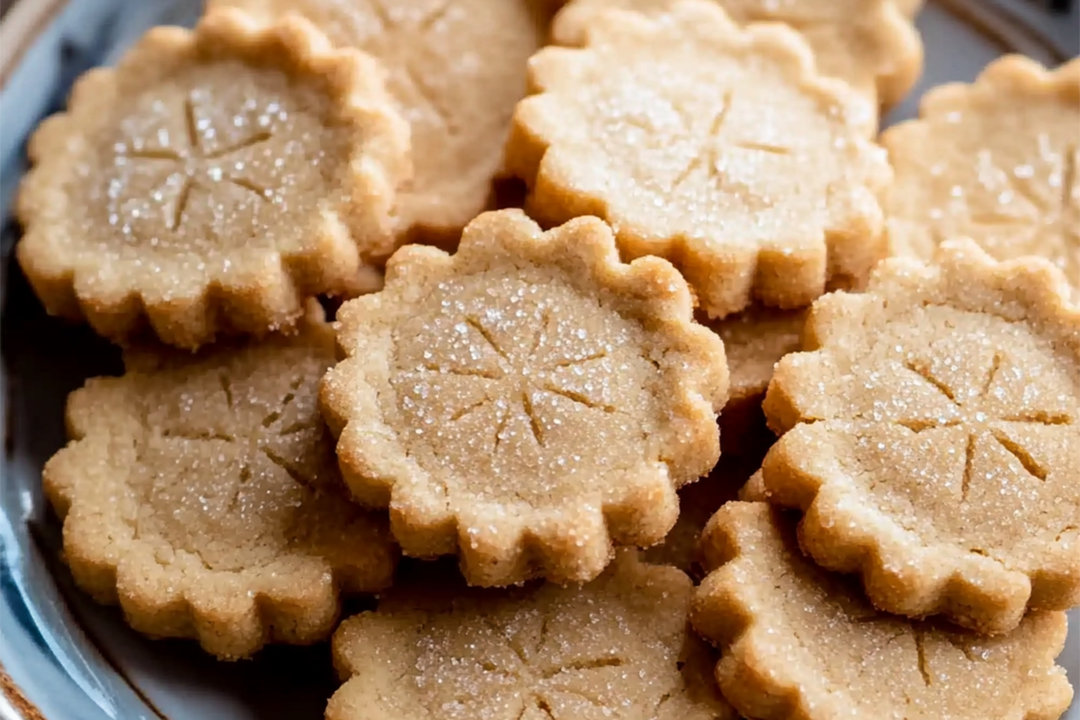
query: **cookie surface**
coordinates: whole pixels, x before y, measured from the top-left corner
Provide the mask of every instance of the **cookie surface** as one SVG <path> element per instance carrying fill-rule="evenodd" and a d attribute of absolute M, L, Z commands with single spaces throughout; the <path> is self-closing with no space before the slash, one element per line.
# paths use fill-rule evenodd
<path fill-rule="evenodd" d="M 17 248 L 19 262 L 50 314 L 86 319 L 99 334 L 123 343 L 147 322 L 166 343 L 194 349 L 222 331 L 261 334 L 296 322 L 306 296 L 345 290 L 368 260 L 384 259 L 391 249 L 391 212 L 397 186 L 409 176 L 408 128 L 382 87 L 381 72 L 372 59 L 354 51 L 332 52 L 322 34 L 297 17 L 274 27 L 257 27 L 243 14 L 226 11 L 205 16 L 194 31 L 155 27 L 112 69 L 93 69 L 76 83 L 67 111 L 44 121 L 29 144 L 33 166 L 20 191 L 17 211 L 26 231 Z"/>
<path fill-rule="evenodd" d="M 64 522 L 64 553 L 78 584 L 100 602 L 119 603 L 130 625 L 150 636 L 197 638 L 207 651 L 225 660 L 250 656 L 266 642 L 305 644 L 328 638 L 337 620 L 339 591 L 374 592 L 390 585 L 396 557 L 386 518 L 351 505 L 335 463 L 332 440 L 319 415 L 317 389 L 324 371 L 334 362 L 334 335 L 315 304 L 293 337 L 271 336 L 254 346 L 222 345 L 195 355 L 158 349 L 128 352 L 124 377 L 92 379 L 68 399 L 67 422 L 73 440 L 46 464 L 43 477 L 45 491 Z"/>
<path fill-rule="evenodd" d="M 1067 630 L 1065 613 L 1033 612 L 1009 635 L 986 639 L 938 624 L 908 620 L 879 612 L 845 578 L 827 573 L 802 556 L 792 521 L 762 503 L 731 503 L 720 510 L 710 523 L 703 539 L 703 551 L 714 570 L 696 591 L 691 617 L 696 629 L 722 648 L 716 674 L 724 694 L 743 715 L 764 720 L 830 720 L 844 716 L 882 720 L 1057 720 L 1069 705 L 1073 693 L 1062 667 L 1055 666 L 1055 657 L 1064 647 Z"/>
<path fill-rule="evenodd" d="M 399 197 L 397 231 L 398 243 L 422 241 L 448 246 L 455 245 L 465 224 L 487 207 L 493 178 L 502 164 L 503 148 L 515 104 L 526 92 L 526 60 L 544 44 L 552 11 L 543 0 L 211 0 L 210 6 L 237 6 L 264 18 L 275 18 L 287 13 L 300 13 L 312 21 L 340 46 L 357 47 L 375 56 L 387 70 L 387 87 L 411 125 L 415 174 L 411 187 Z"/>
<path fill-rule="evenodd" d="M 693 285 L 703 311 L 720 318 L 748 307 L 755 297 L 770 307 L 799 308 L 809 304 L 831 282 L 861 282 L 884 252 L 883 222 L 877 196 L 892 176 L 883 153 L 866 139 L 873 124 L 843 83 L 817 75 L 807 43 L 789 28 L 769 24 L 740 30 L 717 5 L 701 0 L 678 3 L 657 19 L 615 9 L 593 16 L 584 48 L 544 48 L 529 61 L 535 95 L 519 102 L 507 151 L 508 166 L 530 186 L 529 212 L 552 225 L 583 214 L 601 216 L 614 226 L 620 250 L 630 258 L 653 254 L 670 259 Z"/>
<path fill-rule="evenodd" d="M 843 80 L 861 94 L 885 106 L 896 104 L 911 90 L 921 71 L 923 55 L 920 38 L 903 11 L 913 11 L 911 0 L 789 0 L 779 2 L 769 0 L 715 0 L 739 25 L 755 22 L 780 22 L 790 24 L 806 38 L 814 52 L 817 66 L 823 74 Z M 581 45 L 591 17 L 605 8 L 616 7 L 653 15 L 660 14 L 671 7 L 675 0 L 573 0 L 556 18 L 551 35 L 558 44 Z"/>
<path fill-rule="evenodd" d="M 931 90 L 922 100 L 919 119 L 899 124 L 882 134 L 881 141 L 890 154 L 897 178 L 887 196 L 888 234 L 895 253 L 930 261 L 938 244 L 947 237 L 970 237 L 996 259 L 1005 260 L 1028 255 L 1044 256 L 1060 268 L 1073 285 L 1073 301 L 1080 301 L 1080 179 L 1077 174 L 1080 145 L 1080 60 L 1074 60 L 1051 72 L 1022 56 L 1008 56 L 989 65 L 973 85 L 946 85 Z"/>
<path fill-rule="evenodd" d="M 737 716 L 719 694 L 710 673 L 715 655 L 689 628 L 686 618 L 693 588 L 688 578 L 676 569 L 639 564 L 631 552 L 624 552 L 602 576 L 587 585 L 563 588 L 553 585 L 505 591 L 462 591 L 441 602 L 432 600 L 431 586 L 391 592 L 378 609 L 346 620 L 334 637 L 334 660 L 346 684 L 330 699 L 326 720 L 629 720 L 734 720 Z"/>
<path fill-rule="evenodd" d="M 884 610 L 914 617 L 940 613 L 962 625 L 987 633 L 1008 632 L 1029 609 L 1064 610 L 1080 602 L 1080 333 L 1080 309 L 1067 303 L 1063 278 L 1049 263 L 1031 258 L 998 264 L 969 241 L 943 243 L 936 267 L 896 258 L 881 264 L 864 295 L 832 294 L 814 304 L 804 335 L 807 351 L 787 356 L 779 363 L 764 404 L 770 426 L 782 435 L 763 463 L 764 481 L 773 503 L 805 510 L 799 537 L 817 563 L 841 572 L 861 572 L 870 599 Z"/>
<path fill-rule="evenodd" d="M 346 359 L 329 372 L 323 386 L 323 412 L 336 435 L 342 471 L 355 496 L 364 504 L 390 508 L 393 531 L 407 555 L 424 556 L 459 553 L 465 578 L 476 585 L 506 585 L 538 574 L 560 582 L 591 580 L 609 562 L 612 544 L 652 545 L 667 533 L 677 518 L 676 488 L 709 471 L 719 454 L 714 415 L 726 398 L 727 372 L 721 341 L 709 331 L 692 323 L 689 289 L 673 267 L 656 257 L 620 264 L 609 228 L 594 218 L 582 218 L 545 233 L 518 210 L 483 214 L 468 226 L 457 255 L 413 245 L 399 250 L 388 264 L 385 290 L 347 303 L 339 313 L 339 344 Z"/>

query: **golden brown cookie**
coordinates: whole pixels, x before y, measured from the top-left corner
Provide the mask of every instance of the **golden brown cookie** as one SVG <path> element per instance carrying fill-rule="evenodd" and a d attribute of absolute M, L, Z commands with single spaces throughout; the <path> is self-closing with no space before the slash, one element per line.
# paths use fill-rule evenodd
<path fill-rule="evenodd" d="M 991 64 L 972 85 L 950 84 L 931 90 L 922 100 L 919 118 L 888 129 L 880 140 L 889 151 L 897 179 L 887 196 L 888 232 L 895 253 L 932 261 L 936 246 L 946 238 L 969 236 L 996 259 L 1005 260 L 1028 255 L 1046 257 L 1063 270 L 1073 286 L 1073 302 L 1080 302 L 1080 179 L 1076 173 L 1080 154 L 1080 58 L 1051 72 L 1024 56 L 1008 56 Z"/>
<path fill-rule="evenodd" d="M 844 80 L 860 94 L 884 106 L 890 106 L 902 100 L 915 84 L 922 69 L 923 49 L 918 33 L 904 14 L 901 4 L 914 5 L 910 0 L 727 0 L 711 0 L 719 5 L 739 24 L 759 22 L 783 22 L 795 28 L 806 38 L 814 52 L 817 66 L 824 75 Z M 659 15 L 671 8 L 676 0 L 573 0 L 557 16 L 552 29 L 553 38 L 558 44 L 582 45 L 593 17 L 607 8 L 621 8 L 651 15 Z"/>
<path fill-rule="evenodd" d="M 882 152 L 867 139 L 874 119 L 858 111 L 849 87 L 816 74 L 809 48 L 795 31 L 775 24 L 739 29 L 715 3 L 690 0 L 655 18 L 613 9 L 593 17 L 585 48 L 545 48 L 529 61 L 535 95 L 519 103 L 508 148 L 508 165 L 530 185 L 529 211 L 552 225 L 582 215 L 596 215 L 611 222 L 621 251 L 630 257 L 657 255 L 670 259 L 692 283 L 704 312 L 721 318 L 749 306 L 754 296 L 771 307 L 800 308 L 824 292 L 828 281 L 862 280 L 885 251 L 882 214 L 876 197 L 892 175 Z"/>
<path fill-rule="evenodd" d="M 785 355 L 801 349 L 801 336 L 807 313 L 806 309 L 785 311 L 755 305 L 743 312 L 708 324 L 723 340 L 730 374 L 729 399 L 720 415 L 721 446 L 724 455 L 754 455 L 764 444 L 765 450 L 774 438 L 765 426 L 761 406 L 776 363 Z"/>
<path fill-rule="evenodd" d="M 1073 693 L 1063 669 L 1053 661 L 1065 644 L 1067 624 L 1064 612 L 1033 612 L 1008 634 L 990 640 L 937 624 L 890 616 L 875 609 L 845 577 L 828 574 L 801 556 L 793 522 L 761 503 L 731 503 L 719 510 L 703 536 L 703 551 L 711 568 L 716 568 L 696 591 L 691 618 L 696 629 L 721 647 L 722 656 L 715 673 L 726 698 L 744 715 L 762 720 L 832 720 L 843 717 L 881 720 L 1057 720 L 1069 705 Z"/>
<path fill-rule="evenodd" d="M 526 92 L 526 60 L 545 43 L 552 10 L 543 0 L 210 0 L 210 6 L 237 6 L 270 20 L 295 11 L 310 19 L 338 45 L 359 48 L 378 58 L 388 72 L 387 87 L 411 125 L 415 176 L 411 189 L 399 196 L 396 232 L 399 243 L 422 241 L 448 246 L 456 245 L 465 224 L 487 207 L 492 191 L 492 180 L 502 166 L 503 148 L 515 104 Z"/>
<path fill-rule="evenodd" d="M 739 491 L 738 496 L 738 500 L 745 502 L 769 502 L 769 493 L 764 483 L 764 478 L 760 469 L 754 472 Z"/>
<path fill-rule="evenodd" d="M 642 560 L 651 564 L 668 565 L 681 569 L 697 582 L 703 577 L 698 548 L 701 532 L 712 515 L 724 504 L 735 499 L 741 486 L 747 482 L 748 475 L 759 469 L 763 453 L 756 453 L 748 455 L 723 456 L 708 476 L 679 490 L 680 513 L 675 525 L 661 543 L 640 552 Z"/>
<path fill-rule="evenodd" d="M 884 610 L 914 617 L 941 613 L 964 626 L 986 633 L 1004 633 L 1016 627 L 1026 610 L 1064 610 L 1080 602 L 1080 351 L 1080 309 L 1067 303 L 1063 278 L 1049 263 L 1032 258 L 997 264 L 970 241 L 943 243 L 935 267 L 895 258 L 880 265 L 865 295 L 832 294 L 814 304 L 804 335 L 807 352 L 788 355 L 778 365 L 764 405 L 770 425 L 782 436 L 766 457 L 762 472 L 772 503 L 805 510 L 799 537 L 812 558 L 831 570 L 861 573 L 872 602 Z"/>
<path fill-rule="evenodd" d="M 460 554 L 463 574 L 474 585 L 507 585 L 540 575 L 561 583 L 591 580 L 609 563 L 613 544 L 647 546 L 662 540 L 678 515 L 676 488 L 708 472 L 719 454 L 715 415 L 727 396 L 727 372 L 721 341 L 691 320 L 690 290 L 672 266 L 656 257 L 621 264 L 609 228 L 594 218 L 582 218 L 545 233 L 518 210 L 482 214 L 467 227 L 456 255 L 416 245 L 400 249 L 388 263 L 385 290 L 347 303 L 339 313 L 339 344 L 345 360 L 328 373 L 323 389 L 323 414 L 339 439 L 338 452 L 345 480 L 361 503 L 390 508 L 392 528 L 406 555 Z"/>
<path fill-rule="evenodd" d="M 322 375 L 334 360 L 334 335 L 315 303 L 293 337 L 270 336 L 256 345 L 220 345 L 194 355 L 161 349 L 128 352 L 124 377 L 94 378 L 68 398 L 67 421 L 72 441 L 45 465 L 44 489 L 64 523 L 64 551 L 77 583 L 101 603 L 119 603 L 130 625 L 149 636 L 196 638 L 207 651 L 223 659 L 247 658 L 268 642 L 306 644 L 328 638 L 337 620 L 340 592 L 374 592 L 390 585 L 396 554 L 385 518 L 351 505 L 337 469 L 331 439 L 319 415 L 317 389 Z"/>
<path fill-rule="evenodd" d="M 335 664 L 346 683 L 329 701 L 326 720 L 644 720 L 734 720 L 738 716 L 720 696 L 710 672 L 716 656 L 688 627 L 687 616 L 692 590 L 691 581 L 677 569 L 640 564 L 632 552 L 624 551 L 603 576 L 584 586 L 559 587 L 553 584 L 501 591 L 464 590 L 433 600 L 430 584 L 390 592 L 377 611 L 363 613 L 344 622 L 333 638 Z"/>
<path fill-rule="evenodd" d="M 194 31 L 164 27 L 152 29 L 113 69 L 93 69 L 77 82 L 66 111 L 43 122 L 28 147 L 35 166 L 23 181 L 17 210 L 26 232 L 17 249 L 22 268 L 50 314 L 87 319 L 96 331 L 114 341 L 127 341 L 146 320 L 163 342 L 192 349 L 212 340 L 218 332 L 262 333 L 291 325 L 302 315 L 305 296 L 346 291 L 364 263 L 384 260 L 392 248 L 392 210 L 397 185 L 409 176 L 408 127 L 393 109 L 375 61 L 356 51 L 331 51 L 324 36 L 298 17 L 272 27 L 259 27 L 234 10 L 206 15 Z"/>

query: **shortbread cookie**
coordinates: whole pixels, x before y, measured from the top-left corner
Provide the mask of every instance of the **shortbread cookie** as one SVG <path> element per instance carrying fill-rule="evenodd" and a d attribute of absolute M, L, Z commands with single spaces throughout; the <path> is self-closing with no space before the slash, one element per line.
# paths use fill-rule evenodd
<path fill-rule="evenodd" d="M 725 696 L 743 715 L 761 720 L 833 720 L 839 718 L 902 720 L 1057 720 L 1069 705 L 1073 693 L 1064 671 L 1054 660 L 1064 646 L 1068 627 L 1064 612 L 1033 612 L 1010 634 L 989 640 L 935 623 L 908 620 L 877 611 L 847 579 L 818 569 L 800 553 L 793 522 L 762 503 L 731 503 L 720 510 L 710 523 L 703 539 L 703 551 L 714 571 L 705 579 L 694 597 L 692 620 L 696 629 L 722 648 L 716 675 Z"/>
<path fill-rule="evenodd" d="M 29 154 L 35 165 L 21 187 L 17 211 L 26 231 L 18 247 L 18 259 L 50 314 L 87 319 L 96 331 L 114 341 L 126 342 L 147 320 L 162 341 L 191 349 L 212 340 L 219 331 L 259 334 L 292 324 L 302 315 L 305 296 L 345 291 L 365 263 L 384 260 L 392 248 L 392 211 L 396 188 L 408 175 L 408 126 L 393 108 L 375 61 L 356 51 L 331 51 L 324 36 L 298 17 L 274 27 L 258 28 L 243 14 L 227 11 L 207 15 L 194 30 L 153 28 L 113 69 L 93 69 L 76 83 L 67 111 L 45 121 L 30 141 Z"/>
<path fill-rule="evenodd" d="M 765 427 L 761 406 L 776 363 L 784 356 L 801 348 L 801 336 L 807 314 L 805 309 L 789 311 L 753 306 L 745 312 L 708 324 L 723 340 L 730 374 L 729 399 L 720 416 L 721 443 L 723 454 L 753 455 L 764 442 L 771 442 L 771 435 Z"/>
<path fill-rule="evenodd" d="M 396 554 L 385 518 L 351 505 L 337 469 L 331 439 L 319 416 L 317 388 L 324 371 L 334 362 L 334 335 L 315 304 L 293 337 L 271 336 L 254 346 L 220 345 L 195 355 L 165 350 L 128 352 L 124 377 L 91 379 L 68 399 L 67 420 L 72 442 L 46 463 L 44 489 L 64 522 L 64 550 L 76 582 L 100 602 L 120 604 L 130 625 L 151 637 L 196 637 L 207 651 L 225 660 L 250 656 L 266 642 L 305 644 L 328 638 L 337 620 L 340 591 L 374 592 L 390 585 Z"/>
<path fill-rule="evenodd" d="M 960 624 L 988 634 L 1014 629 L 1027 609 L 1064 610 L 1080 602 L 1080 343 L 1080 309 L 1067 303 L 1062 275 L 1047 263 L 1033 258 L 997 264 L 970 241 L 943 243 L 935 268 L 900 259 L 883 262 L 865 295 L 832 294 L 814 304 L 804 335 L 807 352 L 788 355 L 778 365 L 764 405 L 770 426 L 783 435 L 770 451 L 762 468 L 771 502 L 805 511 L 799 539 L 818 563 L 840 572 L 861 572 L 871 601 L 881 609 L 914 617 L 941 613 Z"/>
<path fill-rule="evenodd" d="M 885 251 L 882 214 L 876 197 L 891 177 L 884 153 L 867 139 L 873 118 L 853 111 L 852 92 L 840 82 L 817 76 L 808 46 L 793 30 L 775 24 L 739 29 L 717 5 L 700 0 L 675 4 L 667 15 L 655 18 L 612 9 L 593 18 L 584 49 L 545 48 L 530 61 L 531 79 L 538 94 L 519 103 L 508 148 L 508 165 L 530 185 L 529 211 L 552 225 L 580 215 L 598 215 L 613 224 L 620 249 L 628 256 L 658 255 L 670 259 L 692 283 L 703 309 L 712 317 L 722 317 L 748 307 L 755 296 L 772 307 L 800 308 L 822 294 L 829 280 L 863 279 Z"/>
<path fill-rule="evenodd" d="M 688 628 L 687 617 L 692 591 L 691 581 L 677 569 L 639 564 L 632 552 L 624 551 L 603 576 L 584 586 L 560 587 L 551 584 L 507 591 L 461 591 L 433 599 L 430 583 L 391 592 L 376 610 L 346 620 L 333 638 L 334 661 L 346 684 L 329 701 L 326 720 L 727 720 L 738 717 L 721 697 L 710 674 L 716 655 Z"/>
<path fill-rule="evenodd" d="M 888 233 L 895 252 L 930 261 L 939 242 L 957 236 L 970 237 L 994 257 L 1002 261 L 1031 254 L 1048 258 L 1064 271 L 1073 286 L 1073 301 L 1080 301 L 1080 178 L 1076 172 L 1080 155 L 1080 58 L 1050 72 L 1028 58 L 1009 56 L 990 65 L 972 85 L 953 84 L 932 89 L 922 100 L 920 118 L 895 126 L 883 134 L 882 142 L 889 151 L 897 178 L 886 199 Z"/>
<path fill-rule="evenodd" d="M 482 214 L 467 227 L 456 255 L 417 245 L 400 249 L 388 263 L 385 290 L 347 303 L 339 313 L 339 346 L 346 359 L 327 374 L 323 389 L 323 412 L 339 441 L 337 449 L 344 477 L 357 499 L 371 507 L 390 507 L 392 530 L 408 556 L 460 553 L 463 573 L 472 585 L 507 585 L 540 575 L 561 583 L 592 580 L 609 562 L 613 544 L 649 546 L 663 539 L 678 515 L 676 488 L 708 472 L 719 456 L 715 418 L 726 397 L 727 373 L 722 344 L 712 332 L 691 322 L 691 293 L 671 265 L 655 257 L 620 264 L 609 227 L 594 218 L 581 218 L 546 233 L 518 210 Z"/>
<path fill-rule="evenodd" d="M 662 543 L 642 551 L 641 558 L 648 563 L 678 567 L 696 581 L 703 577 L 698 548 L 701 532 L 712 515 L 725 503 L 734 500 L 750 474 L 760 467 L 763 452 L 756 455 L 723 455 L 708 477 L 679 489 L 680 513 L 675 525 Z"/>
<path fill-rule="evenodd" d="M 235 5 L 268 19 L 296 11 L 311 20 L 339 45 L 358 47 L 378 58 L 388 71 L 387 86 L 411 124 L 415 177 L 411 189 L 399 197 L 397 233 L 399 242 L 422 241 L 448 246 L 456 244 L 466 223 L 486 208 L 492 192 L 492 180 L 502 166 L 503 148 L 515 104 L 526 94 L 526 60 L 545 43 L 552 11 L 543 0 L 211 0 L 210 6 Z"/>
<path fill-rule="evenodd" d="M 843 80 L 861 94 L 884 106 L 890 106 L 900 101 L 913 87 L 922 69 L 923 47 L 915 28 L 903 13 L 900 0 L 788 0 L 782 3 L 771 0 L 711 0 L 723 8 L 736 23 L 779 22 L 791 25 L 806 38 L 814 52 L 817 66 L 823 74 Z M 651 15 L 659 15 L 669 9 L 676 0 L 573 0 L 556 16 L 551 35 L 558 44 L 582 45 L 594 16 L 608 8 L 622 8 Z M 901 0 L 909 6 L 917 3 Z"/>

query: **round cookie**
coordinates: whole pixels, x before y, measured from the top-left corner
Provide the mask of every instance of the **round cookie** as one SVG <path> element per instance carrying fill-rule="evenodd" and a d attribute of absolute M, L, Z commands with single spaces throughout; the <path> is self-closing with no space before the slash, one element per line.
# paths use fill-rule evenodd
<path fill-rule="evenodd" d="M 888 151 L 897 177 L 886 198 L 888 234 L 895 253 L 931 261 L 937 245 L 948 237 L 968 236 L 999 261 L 1035 254 L 1053 261 L 1073 284 L 1073 301 L 1080 301 L 1080 180 L 1076 171 L 1080 155 L 1080 58 L 1049 72 L 1027 57 L 1009 56 L 990 64 L 972 85 L 953 84 L 934 88 L 922 100 L 919 119 L 893 126 L 880 139 Z"/>
<path fill-rule="evenodd" d="M 834 571 L 860 573 L 873 604 L 886 611 L 918 618 L 938 613 L 977 632 L 996 634 L 1013 630 L 1028 610 L 1064 610 L 1080 603 L 1080 352 L 1080 308 L 1068 304 L 1063 276 L 1047 262 L 1029 258 L 997 264 L 969 240 L 943 243 L 933 267 L 902 259 L 887 260 L 878 268 L 864 295 L 834 293 L 814 303 L 804 334 L 805 352 L 788 355 L 778 365 L 763 405 L 770 425 L 780 436 L 761 467 L 770 503 L 804 510 L 799 539 L 816 562 Z"/>
<path fill-rule="evenodd" d="M 77 584 L 100 602 L 120 605 L 128 622 L 138 631 L 154 637 L 196 638 L 207 651 L 222 659 L 248 658 L 267 642 L 307 644 L 328 638 L 337 621 L 340 592 L 374 592 L 390 586 L 397 554 L 385 518 L 351 505 L 334 460 L 333 442 L 318 413 L 317 391 L 322 375 L 334 360 L 334 333 L 313 300 L 294 337 L 271 336 L 253 345 L 219 345 L 194 354 L 158 348 L 127 352 L 123 377 L 93 379 L 69 397 L 66 420 L 73 440 L 45 464 L 43 488 L 64 523 L 64 552 Z"/>
<path fill-rule="evenodd" d="M 1058 720 L 1073 696 L 1064 670 L 1054 660 L 1064 646 L 1068 627 L 1064 612 L 1032 612 L 1010 634 L 984 639 L 941 623 L 917 621 L 889 615 L 874 608 L 846 578 L 823 571 L 802 556 L 792 519 L 762 503 L 729 503 L 714 516 L 702 537 L 702 551 L 712 572 L 696 591 L 691 616 L 695 629 L 722 650 L 715 675 L 726 698 L 745 716 L 765 720 L 833 720 L 837 718 L 873 718 L 877 720 Z"/>
<path fill-rule="evenodd" d="M 654 257 L 621 264 L 608 227 L 594 218 L 582 218 L 545 233 L 520 210 L 482 214 L 467 227 L 456 255 L 416 245 L 400 249 L 389 261 L 384 291 L 348 302 L 338 314 L 339 344 L 345 359 L 327 374 L 322 393 L 324 416 L 339 439 L 338 454 L 345 479 L 358 500 L 373 507 L 390 507 L 392 529 L 407 556 L 459 554 L 464 577 L 474 585 L 508 585 L 539 575 L 560 583 L 590 581 L 609 563 L 613 545 L 653 545 L 667 534 L 679 514 L 675 489 L 710 471 L 720 453 L 715 417 L 726 397 L 727 372 L 721 340 L 693 322 L 689 288 L 670 264 Z"/>
<path fill-rule="evenodd" d="M 883 152 L 867 139 L 875 122 L 843 83 L 817 75 L 807 43 L 791 29 L 777 25 L 736 26 L 717 5 L 701 0 L 688 0 L 656 18 L 614 9 L 594 16 L 584 48 L 545 48 L 529 62 L 535 95 L 519 102 L 507 151 L 509 167 L 530 186 L 529 212 L 552 225 L 583 215 L 597 215 L 612 224 L 621 251 L 628 257 L 656 255 L 670 259 L 692 284 L 702 310 L 718 319 L 747 308 L 755 298 L 767 306 L 792 309 L 806 306 L 831 284 L 859 285 L 885 251 L 882 214 L 877 197 L 892 176 Z"/>
<path fill-rule="evenodd" d="M 814 52 L 817 66 L 824 75 L 848 82 L 860 95 L 886 107 L 897 104 L 913 87 L 922 69 L 923 49 L 917 32 L 904 13 L 916 9 L 919 3 L 910 0 L 744 0 L 711 0 L 723 8 L 737 23 L 778 22 L 789 24 L 806 38 Z M 553 38 L 558 44 L 582 45 L 591 17 L 607 8 L 621 8 L 651 15 L 661 14 L 670 8 L 675 0 L 573 0 L 557 16 L 552 29 Z"/>
<path fill-rule="evenodd" d="M 387 88 L 410 123 L 415 173 L 411 188 L 399 196 L 396 228 L 397 242 L 429 242 L 452 248 L 466 223 L 487 208 L 493 193 L 492 180 L 502 167 L 503 147 L 515 104 L 526 92 L 526 61 L 545 42 L 552 10 L 549 0 L 210 0 L 210 7 L 237 6 L 269 21 L 288 13 L 300 13 L 321 28 L 338 46 L 357 47 L 376 57 L 387 70 Z"/>
<path fill-rule="evenodd" d="M 325 37 L 302 19 L 292 18 L 274 27 L 257 27 L 243 13 L 224 11 L 204 16 L 194 31 L 168 27 L 154 28 L 112 68 L 91 70 L 76 83 L 66 112 L 47 119 L 32 137 L 28 151 L 34 166 L 24 179 L 16 208 L 26 231 L 17 248 L 19 263 L 50 314 L 87 319 L 96 332 L 123 344 L 147 324 L 166 343 L 192 349 L 211 341 L 219 332 L 260 334 L 292 325 L 302 314 L 305 296 L 347 291 L 364 264 L 384 260 L 392 248 L 392 214 L 396 189 L 410 174 L 407 124 L 394 110 L 374 60 L 356 51 L 331 51 Z"/>
<path fill-rule="evenodd" d="M 549 583 L 522 589 L 481 592 L 435 585 L 428 581 L 411 588 L 395 588 L 381 601 L 378 609 L 346 620 L 335 635 L 333 645 L 335 664 L 346 683 L 329 701 L 326 720 L 548 720 L 552 718 L 584 720 L 736 720 L 737 714 L 721 697 L 710 673 L 716 656 L 690 629 L 686 619 L 693 587 L 686 575 L 673 568 L 644 565 L 626 550 L 601 577 L 584 586 L 560 587 Z"/>

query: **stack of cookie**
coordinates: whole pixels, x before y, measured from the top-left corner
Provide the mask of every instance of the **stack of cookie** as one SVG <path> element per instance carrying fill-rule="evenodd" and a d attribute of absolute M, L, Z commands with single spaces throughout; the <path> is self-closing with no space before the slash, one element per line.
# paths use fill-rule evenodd
<path fill-rule="evenodd" d="M 249 658 L 267 643 L 306 644 L 329 639 L 344 686 L 328 701 L 327 720 L 490 720 L 948 718 L 1052 719 L 1065 712 L 1072 691 L 1054 659 L 1064 643 L 1065 609 L 1080 604 L 1080 193 L 1075 171 L 1080 133 L 1080 61 L 1051 73 L 1019 57 L 998 61 L 975 85 L 940 88 L 927 97 L 922 118 L 877 135 L 880 111 L 909 92 L 921 68 L 921 45 L 909 18 L 918 4 L 896 0 L 574 0 L 560 10 L 552 0 L 213 0 L 196 29 L 154 28 L 112 69 L 92 70 L 76 84 L 67 111 L 45 121 L 30 143 L 34 166 L 21 189 L 19 262 L 49 313 L 83 321 L 124 348 L 125 375 L 90 379 L 67 403 L 70 443 L 45 465 L 43 487 L 64 524 L 65 557 L 78 585 L 148 636 L 193 638 L 219 659 Z M 378 607 L 338 624 L 343 594 L 377 594 Z M 523 208 L 491 211 L 509 178 L 524 186 Z M 347 300 L 328 323 L 326 300 Z"/>

